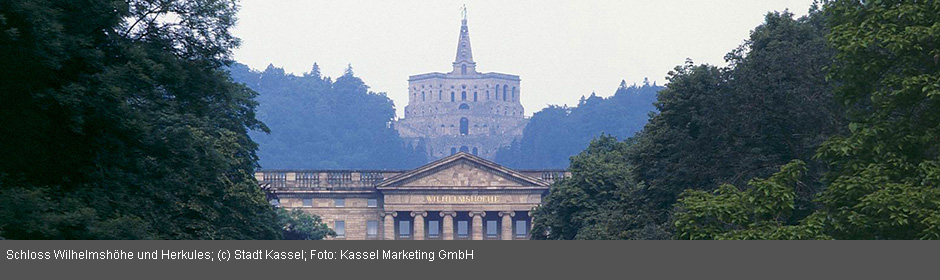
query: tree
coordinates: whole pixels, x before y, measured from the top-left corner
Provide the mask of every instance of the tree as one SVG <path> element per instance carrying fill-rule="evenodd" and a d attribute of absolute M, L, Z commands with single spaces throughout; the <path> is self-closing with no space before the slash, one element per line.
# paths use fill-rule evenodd
<path fill-rule="evenodd" d="M 618 239 L 637 238 L 651 234 L 642 230 L 657 231 L 650 228 L 637 230 L 631 215 L 631 197 L 635 196 L 635 191 L 641 187 L 633 178 L 632 168 L 625 160 L 628 143 L 619 142 L 612 136 L 602 135 L 590 143 L 587 149 L 571 159 L 571 167 L 572 177 L 556 182 L 543 202 L 534 212 L 533 239 Z"/>
<path fill-rule="evenodd" d="M 255 92 L 233 81 L 219 68 L 231 62 L 231 49 L 239 43 L 228 31 L 235 22 L 236 2 L 219 0 L 133 1 L 63 1 L 29 0 L 0 2 L 0 71 L 0 136 L 0 209 L 0 229 L 8 239 L 271 239 L 280 237 L 274 213 L 254 179 L 256 144 L 246 135 L 248 130 L 267 130 L 254 116 Z"/>
<path fill-rule="evenodd" d="M 940 130 L 940 48 L 940 28 L 940 3 L 933 1 L 826 1 L 824 7 L 831 30 L 829 39 L 836 51 L 837 62 L 832 67 L 831 78 L 839 83 L 836 96 L 848 109 L 850 136 L 831 138 L 819 151 L 819 157 L 829 163 L 832 170 L 825 179 L 829 187 L 818 197 L 823 208 L 814 215 L 826 222 L 826 232 L 838 239 L 940 239 Z"/>
<path fill-rule="evenodd" d="M 686 190 L 682 195 L 677 205 L 675 224 L 677 239 L 828 239 L 828 236 L 821 234 L 819 223 L 805 223 L 801 225 L 789 225 L 790 221 L 796 207 L 796 188 L 806 183 L 801 180 L 807 170 L 805 162 L 795 160 L 782 167 L 780 171 L 766 179 L 756 178 L 747 183 L 750 188 L 742 191 L 730 184 L 724 184 L 712 193 L 698 190 Z"/>
<path fill-rule="evenodd" d="M 746 42 L 726 56 L 729 66 L 724 68 L 705 65 L 696 66 L 689 62 L 670 73 L 668 88 L 660 92 L 657 104 L 660 113 L 652 117 L 631 148 L 630 159 L 647 188 L 642 192 L 645 210 L 655 223 L 671 229 L 675 204 L 685 190 L 711 191 L 724 184 L 743 185 L 752 179 L 770 176 L 781 166 L 794 159 L 806 162 L 808 179 L 796 191 L 795 211 L 786 224 L 796 224 L 818 207 L 811 201 L 822 188 L 818 180 L 826 170 L 826 165 L 814 157 L 815 151 L 827 137 L 842 133 L 842 110 L 834 100 L 830 83 L 824 80 L 824 68 L 832 61 L 832 51 L 827 46 L 822 15 L 814 10 L 806 17 L 796 19 L 788 12 L 767 14 L 764 23 L 756 28 Z"/>
<path fill-rule="evenodd" d="M 288 240 L 320 240 L 327 237 L 335 237 L 336 233 L 320 220 L 320 216 L 308 214 L 299 209 L 295 209 L 288 211 L 282 208 L 277 208 L 278 225 L 282 225 L 282 231 L 283 239 Z"/>

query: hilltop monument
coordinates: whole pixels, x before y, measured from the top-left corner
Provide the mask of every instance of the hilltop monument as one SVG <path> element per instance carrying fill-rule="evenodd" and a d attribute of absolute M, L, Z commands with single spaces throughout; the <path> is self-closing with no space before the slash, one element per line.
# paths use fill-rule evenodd
<path fill-rule="evenodd" d="M 435 72 L 409 76 L 409 100 L 404 109 L 404 117 L 393 123 L 400 136 L 413 146 L 424 145 L 429 160 L 439 159 L 463 151 L 492 161 L 498 149 L 510 145 L 513 140 L 520 138 L 528 119 L 524 118 L 524 110 L 520 102 L 521 92 L 519 76 L 515 75 L 491 72 L 485 73 L 477 72 L 476 63 L 473 58 L 467 20 L 466 5 L 461 10 L 462 17 L 455 59 L 450 72 L 446 73 Z"/>

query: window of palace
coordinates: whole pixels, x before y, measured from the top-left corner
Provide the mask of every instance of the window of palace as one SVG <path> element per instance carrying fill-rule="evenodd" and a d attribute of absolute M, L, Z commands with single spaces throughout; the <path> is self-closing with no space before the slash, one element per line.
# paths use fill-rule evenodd
<path fill-rule="evenodd" d="M 374 239 L 378 237 L 378 221 L 367 221 L 367 230 L 366 237 L 372 239 Z"/>
<path fill-rule="evenodd" d="M 425 101 L 426 99 L 426 94 L 423 90 L 422 92 L 422 101 Z"/>
<path fill-rule="evenodd" d="M 410 239 L 411 237 L 411 221 L 407 220 L 400 220 L 399 223 L 399 239 Z"/>
<path fill-rule="evenodd" d="M 504 85 L 503 88 L 503 93 L 502 97 L 503 101 L 507 101 L 507 97 L 508 85 Z"/>
<path fill-rule="evenodd" d="M 474 92 L 473 97 L 473 101 L 476 102 L 478 101 L 478 96 L 477 92 Z"/>
<path fill-rule="evenodd" d="M 459 129 L 460 131 L 460 135 L 468 135 L 469 126 L 469 122 L 467 118 L 461 118 L 459 123 L 460 127 Z"/>
<path fill-rule="evenodd" d="M 303 207 L 312 207 L 313 205 L 313 199 L 311 198 L 303 198 L 302 201 Z"/>
<path fill-rule="evenodd" d="M 461 100 L 464 101 L 468 100 L 467 99 L 467 95 L 466 91 L 463 91 L 461 96 Z"/>
<path fill-rule="evenodd" d="M 427 237 L 431 239 L 441 238 L 440 237 L 440 221 L 434 220 L 430 220 L 428 221 L 427 230 Z"/>
<path fill-rule="evenodd" d="M 335 236 L 338 238 L 344 238 L 346 237 L 345 226 L 345 221 L 344 221 L 339 220 L 334 222 L 334 231 L 335 231 L 337 235 Z"/>
<path fill-rule="evenodd" d="M 457 228 L 457 238 L 462 239 L 460 238 L 464 239 L 469 238 L 469 221 L 465 220 L 459 220 L 456 222 Z"/>
<path fill-rule="evenodd" d="M 345 207 L 345 199 L 343 198 L 337 198 L 335 199 L 334 200 L 334 206 L 337 207 Z"/>
<path fill-rule="evenodd" d="M 451 102 L 455 102 L 455 92 L 451 92 Z"/>
<path fill-rule="evenodd" d="M 367 207 L 371 207 L 373 208 L 377 207 L 377 199 L 373 198 L 369 198 L 367 202 Z"/>
<path fill-rule="evenodd" d="M 494 239 L 498 238 L 499 234 L 498 220 L 486 220 L 485 223 L 485 228 L 486 238 L 489 239 Z"/>
<path fill-rule="evenodd" d="M 527 235 L 528 230 L 527 221 L 525 220 L 518 220 L 516 221 L 515 222 L 515 236 L 518 238 L 525 238 Z"/>

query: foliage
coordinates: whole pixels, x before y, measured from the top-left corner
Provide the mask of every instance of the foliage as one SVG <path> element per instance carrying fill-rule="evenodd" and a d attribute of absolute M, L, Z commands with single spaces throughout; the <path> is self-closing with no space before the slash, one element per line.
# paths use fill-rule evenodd
<path fill-rule="evenodd" d="M 599 97 L 593 94 L 587 98 L 583 97 L 577 107 L 557 106 L 550 106 L 534 114 L 524 130 L 522 139 L 497 152 L 496 161 L 509 167 L 527 169 L 566 168 L 569 162 L 569 158 L 585 148 L 591 140 L 605 133 L 623 139 L 630 137 L 640 130 L 647 121 L 650 113 L 654 111 L 653 103 L 657 92 L 663 88 L 646 82 L 641 86 L 627 86 L 624 80 L 613 96 L 606 98 Z"/>
<path fill-rule="evenodd" d="M 658 229 L 650 228 L 634 229 L 634 222 L 629 214 L 632 210 L 630 203 L 635 191 L 642 187 L 634 179 L 632 168 L 625 160 L 628 144 L 624 142 L 619 142 L 612 136 L 602 135 L 598 139 L 592 140 L 588 148 L 571 159 L 571 167 L 572 177 L 556 182 L 552 187 L 548 196 L 544 199 L 543 204 L 534 211 L 533 239 L 616 239 L 637 238 L 653 234 Z"/>
<path fill-rule="evenodd" d="M 279 238 L 275 215 L 254 178 L 256 144 L 248 137 L 247 130 L 266 130 L 265 126 L 254 117 L 255 92 L 234 82 L 218 67 L 230 63 L 231 48 L 239 42 L 227 32 L 235 22 L 236 2 L 219 0 L 133 1 L 66 1 L 26 0 L 0 2 L 0 100 L 0 159 L 0 228 L 7 239 L 266 239 Z"/>
<path fill-rule="evenodd" d="M 285 74 L 284 70 L 270 65 L 262 72 L 252 71 L 240 63 L 228 68 L 233 78 L 259 92 L 258 117 L 271 128 L 270 134 L 250 133 L 251 137 L 259 143 L 260 164 L 264 168 L 306 168 L 329 169 L 349 168 L 362 169 L 406 169 L 416 167 L 428 162 L 421 147 L 408 147 L 389 124 L 395 116 L 394 103 L 383 93 L 369 92 L 369 87 L 349 69 L 334 82 L 330 77 L 321 77 L 319 66 L 315 64 L 310 72 L 300 76 Z"/>
<path fill-rule="evenodd" d="M 780 171 L 766 179 L 757 178 L 748 182 L 749 188 L 743 191 L 730 184 L 721 185 L 713 194 L 698 190 L 686 190 L 679 200 L 675 217 L 676 238 L 681 239 L 825 239 L 829 236 L 821 235 L 817 223 L 815 227 L 804 225 L 787 225 L 795 211 L 796 186 L 806 184 L 800 180 L 807 170 L 805 162 L 795 160 L 782 167 Z"/>
<path fill-rule="evenodd" d="M 278 225 L 282 225 L 282 235 L 284 240 L 320 240 L 327 237 L 335 237 L 336 233 L 326 225 L 328 224 L 322 222 L 319 216 L 308 214 L 299 209 L 295 209 L 288 211 L 282 208 L 277 208 Z"/>
<path fill-rule="evenodd" d="M 813 158 L 814 152 L 828 136 L 841 133 L 842 111 L 832 97 L 831 86 L 824 79 L 824 68 L 832 58 L 831 50 L 826 47 L 825 30 L 818 12 L 814 11 L 807 17 L 796 19 L 789 13 L 769 13 L 744 44 L 727 55 L 729 66 L 725 68 L 687 63 L 670 72 L 668 87 L 660 92 L 656 105 L 660 113 L 654 116 L 638 136 L 629 157 L 646 189 L 640 192 L 643 212 L 655 224 L 670 228 L 675 204 L 680 194 L 687 190 L 711 191 L 723 184 L 741 185 L 753 178 L 770 176 L 780 166 L 794 159 L 807 163 L 809 179 L 796 190 L 795 211 L 786 224 L 796 223 L 817 208 L 811 199 L 823 187 L 817 181 L 825 171 L 825 165 Z"/>
<path fill-rule="evenodd" d="M 831 165 L 832 170 L 825 179 L 830 185 L 819 197 L 822 208 L 817 214 L 826 224 L 826 232 L 838 239 L 940 239 L 940 130 L 940 20 L 940 1 L 828 1 L 824 7 L 831 27 L 830 40 L 837 52 L 837 63 L 833 65 L 831 78 L 841 83 L 836 95 L 848 108 L 850 136 L 832 138 L 819 151 L 819 157 Z"/>

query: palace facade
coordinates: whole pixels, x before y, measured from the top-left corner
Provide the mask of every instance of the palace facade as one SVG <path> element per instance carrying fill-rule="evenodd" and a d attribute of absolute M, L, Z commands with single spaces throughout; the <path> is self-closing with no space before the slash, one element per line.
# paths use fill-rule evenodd
<path fill-rule="evenodd" d="M 392 123 L 400 136 L 413 146 L 423 145 L 430 161 L 460 152 L 464 152 L 493 160 L 498 149 L 509 145 L 515 140 L 521 137 L 528 120 L 524 116 L 524 109 L 520 103 L 521 95 L 520 78 L 516 75 L 491 72 L 485 73 L 478 72 L 476 63 L 473 58 L 465 12 L 460 29 L 455 60 L 452 64 L 452 70 L 447 73 L 436 72 L 410 76 L 408 105 L 404 109 L 404 117 Z"/>
<path fill-rule="evenodd" d="M 413 170 L 393 171 L 342 170 L 269 170 L 256 172 L 255 176 L 270 195 L 273 204 L 290 210 L 299 209 L 317 215 L 339 235 L 335 239 L 360 240 L 364 239 L 411 240 L 440 239 L 501 240 L 528 239 L 531 229 L 531 211 L 541 203 L 553 181 L 571 175 L 562 170 L 542 170 L 516 171 L 468 153 L 459 152 Z"/>

